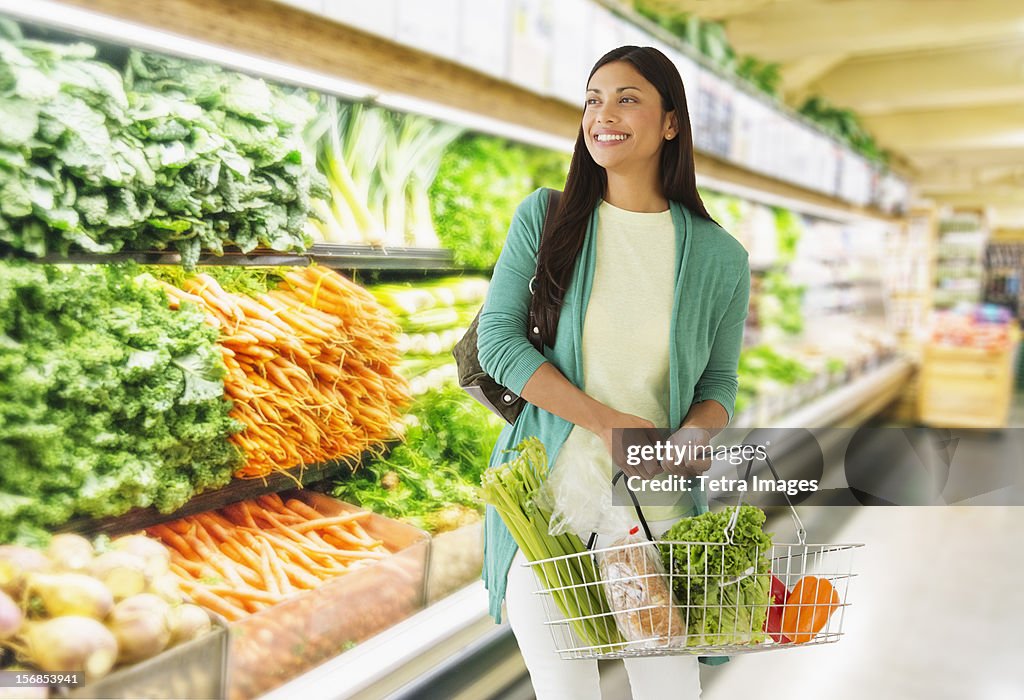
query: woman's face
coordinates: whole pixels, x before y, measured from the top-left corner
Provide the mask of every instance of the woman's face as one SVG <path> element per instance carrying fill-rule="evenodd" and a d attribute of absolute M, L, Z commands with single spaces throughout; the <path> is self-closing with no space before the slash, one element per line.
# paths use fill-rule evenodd
<path fill-rule="evenodd" d="M 657 168 L 660 151 L 666 139 L 675 138 L 677 130 L 674 112 L 663 112 L 660 93 L 629 62 L 615 61 L 602 66 L 589 81 L 582 124 L 587 149 L 597 164 L 608 170 L 626 172 L 651 167 Z"/>

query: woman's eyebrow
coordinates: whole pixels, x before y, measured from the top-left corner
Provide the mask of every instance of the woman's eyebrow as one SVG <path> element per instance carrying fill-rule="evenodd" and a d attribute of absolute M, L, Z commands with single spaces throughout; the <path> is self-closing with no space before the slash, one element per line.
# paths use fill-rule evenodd
<path fill-rule="evenodd" d="M 616 89 L 616 93 L 620 93 L 626 90 L 630 90 L 630 89 L 639 91 L 642 90 L 638 87 L 632 86 L 624 86 Z M 586 91 L 589 93 L 596 93 L 600 94 L 602 91 L 599 89 L 591 88 Z"/>

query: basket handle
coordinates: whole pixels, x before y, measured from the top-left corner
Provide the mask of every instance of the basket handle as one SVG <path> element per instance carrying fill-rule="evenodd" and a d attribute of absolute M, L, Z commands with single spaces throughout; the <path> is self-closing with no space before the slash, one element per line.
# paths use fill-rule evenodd
<path fill-rule="evenodd" d="M 806 530 L 787 492 L 783 491 L 783 495 L 789 507 L 796 528 L 798 543 L 803 547 L 806 543 Z M 654 538 L 643 514 L 636 495 L 632 490 L 627 488 L 628 493 L 632 501 L 638 519 L 648 540 L 653 542 Z M 742 499 L 743 491 L 739 491 L 737 504 L 724 532 L 727 544 L 732 544 L 732 538 L 737 522 Z M 764 460 L 776 481 L 781 480 L 766 450 Z M 748 461 L 744 481 L 747 481 L 750 477 L 755 457 L 752 456 Z M 587 543 L 587 549 L 592 550 L 596 542 L 598 534 L 592 531 Z M 625 474 L 620 470 L 614 474 L 611 482 L 613 487 Z M 744 445 L 744 447 L 752 447 L 756 449 L 757 445 Z"/>
<path fill-rule="evenodd" d="M 798 543 L 802 546 L 806 544 L 806 531 L 786 490 L 782 492 L 790 509 L 796 527 Z M 743 492 L 741 489 L 736 506 L 724 532 L 727 544 L 732 544 L 732 535 L 735 529 L 742 500 Z M 764 460 L 776 480 L 781 480 L 766 450 Z M 747 481 L 750 477 L 755 457 L 751 456 L 748 462 L 743 481 Z M 752 447 L 756 449 L 756 445 L 746 445 L 742 447 Z"/>
<path fill-rule="evenodd" d="M 654 540 L 648 524 L 642 512 L 636 495 L 631 489 L 627 488 L 627 490 L 631 499 L 637 516 L 645 534 L 648 540 L 653 542 Z M 587 543 L 587 549 L 592 550 L 596 542 L 598 536 L 597 532 L 592 532 Z M 621 479 L 624 474 L 620 469 L 614 475 L 611 482 L 613 487 Z"/>

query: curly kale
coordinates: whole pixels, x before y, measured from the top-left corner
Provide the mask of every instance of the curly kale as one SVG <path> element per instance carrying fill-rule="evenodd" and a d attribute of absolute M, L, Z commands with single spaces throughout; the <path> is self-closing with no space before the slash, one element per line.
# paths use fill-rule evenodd
<path fill-rule="evenodd" d="M 165 512 L 177 509 L 196 493 L 226 484 L 241 457 L 228 440 L 241 426 L 227 415 L 231 405 L 223 397 L 223 364 L 214 344 L 217 335 L 194 309 L 170 310 L 162 290 L 135 282 L 133 268 L 107 267 L 46 266 L 0 263 L 0 464 L 0 542 L 28 538 L 33 531 L 54 527 L 78 516 L 104 517 L 122 514 L 132 508 L 152 505 Z"/>

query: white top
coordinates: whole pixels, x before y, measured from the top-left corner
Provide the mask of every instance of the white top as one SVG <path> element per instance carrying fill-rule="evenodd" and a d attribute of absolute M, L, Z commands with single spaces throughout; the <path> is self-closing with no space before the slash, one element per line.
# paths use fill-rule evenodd
<path fill-rule="evenodd" d="M 598 217 L 594 279 L 583 325 L 582 351 L 585 391 L 595 399 L 615 409 L 650 420 L 659 428 L 676 428 L 668 425 L 669 407 L 669 335 L 675 283 L 675 230 L 670 210 L 654 213 L 641 213 L 624 210 L 602 201 L 598 208 Z M 598 436 L 579 426 L 574 426 L 556 460 L 552 474 L 576 455 L 584 455 L 599 462 L 610 480 L 612 472 L 611 457 Z M 680 517 L 687 508 L 679 506 L 643 508 L 647 520 L 664 520 Z"/>

